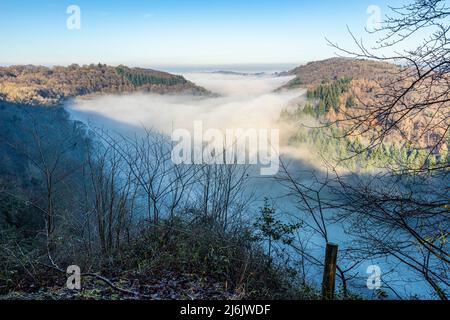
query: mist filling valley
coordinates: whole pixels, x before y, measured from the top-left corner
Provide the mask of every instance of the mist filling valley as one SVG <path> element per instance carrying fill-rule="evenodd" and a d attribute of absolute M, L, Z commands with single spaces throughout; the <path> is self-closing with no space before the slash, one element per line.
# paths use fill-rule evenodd
<path fill-rule="evenodd" d="M 159 95 L 142 93 L 138 94 L 102 96 L 90 99 L 80 98 L 73 101 L 67 108 L 73 119 L 84 122 L 90 129 L 105 131 L 115 135 L 131 137 L 144 134 L 146 128 L 170 137 L 174 129 L 183 129 L 192 130 L 194 122 L 201 121 L 204 127 L 222 130 L 231 129 L 280 129 L 280 153 L 283 164 L 288 167 L 293 176 L 300 178 L 302 185 L 309 186 L 319 185 L 318 178 L 327 174 L 326 169 L 316 156 L 313 146 L 302 148 L 289 146 L 289 137 L 295 129 L 279 120 L 283 110 L 295 107 L 304 98 L 305 90 L 280 91 L 275 90 L 293 78 L 260 74 L 218 73 L 183 73 L 184 78 L 218 95 L 210 97 L 183 95 Z M 292 186 L 287 183 L 286 176 L 278 177 L 261 177 L 257 167 L 253 166 L 249 168 L 250 179 L 245 191 L 252 199 L 247 208 L 249 222 L 264 204 L 264 199 L 268 198 L 274 205 L 282 220 L 287 221 L 302 220 L 305 225 L 299 232 L 300 244 L 310 253 L 309 257 L 297 255 L 297 260 L 287 262 L 297 267 L 301 259 L 311 262 L 324 259 L 324 243 L 314 227 L 314 218 L 305 213 L 300 213 L 302 209 L 297 198 L 292 195 Z M 394 290 L 417 293 L 427 296 L 423 283 L 411 281 L 404 268 L 400 268 L 389 261 L 372 260 L 359 262 L 353 271 L 356 276 L 347 283 L 351 289 L 368 297 L 374 293 L 366 288 L 367 275 L 366 271 L 369 265 L 380 265 L 385 271 L 385 281 L 392 279 L 399 280 L 392 285 Z M 339 244 L 343 253 L 352 240 L 339 222 L 334 221 L 333 210 L 329 210 L 328 240 Z M 308 270 L 302 270 L 309 279 L 317 284 L 321 282 L 322 268 L 313 264 Z M 323 189 L 323 195 L 332 201 L 334 195 Z M 280 251 L 289 250 L 285 247 L 279 247 Z M 304 119 L 310 126 L 312 120 Z M 354 261 L 348 261 L 348 266 L 352 265 Z"/>

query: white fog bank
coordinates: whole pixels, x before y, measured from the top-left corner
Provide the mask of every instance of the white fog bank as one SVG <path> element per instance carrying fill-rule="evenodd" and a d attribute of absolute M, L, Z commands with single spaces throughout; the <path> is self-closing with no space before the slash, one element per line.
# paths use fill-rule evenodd
<path fill-rule="evenodd" d="M 164 133 L 169 134 L 175 129 L 181 128 L 190 129 L 195 121 L 202 121 L 205 128 L 224 129 L 250 128 L 261 129 L 274 129 L 279 127 L 278 122 L 281 110 L 304 92 L 297 91 L 274 93 L 276 89 L 291 79 L 291 77 L 249 76 L 200 73 L 184 74 L 187 79 L 221 96 L 214 98 L 197 97 L 188 95 L 161 95 L 141 93 L 125 95 L 114 95 L 98 97 L 93 99 L 77 99 L 70 108 L 74 117 L 84 122 L 89 122 L 95 126 L 113 130 L 104 119 L 110 120 L 114 123 L 119 123 L 135 127 L 142 127 L 151 128 Z"/>

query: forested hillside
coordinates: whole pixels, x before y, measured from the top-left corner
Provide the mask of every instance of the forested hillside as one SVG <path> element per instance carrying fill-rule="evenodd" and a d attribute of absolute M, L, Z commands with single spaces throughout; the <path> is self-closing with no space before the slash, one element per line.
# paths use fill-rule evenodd
<path fill-rule="evenodd" d="M 360 60 L 344 58 L 332 58 L 324 60 L 311 62 L 305 65 L 300 66 L 292 70 L 286 72 L 280 73 L 280 76 L 294 76 L 296 77 L 281 88 L 282 89 L 292 89 L 302 87 L 316 86 L 324 82 L 334 81 L 342 78 L 363 79 L 378 81 L 382 81 L 387 79 L 397 71 L 398 67 L 392 64 L 368 60 Z"/>
<path fill-rule="evenodd" d="M 409 145 L 421 150 L 436 154 L 448 152 L 448 133 L 446 139 L 440 139 L 446 132 L 446 112 L 438 103 L 433 110 L 417 110 L 403 121 L 398 121 L 409 113 L 407 105 L 421 98 L 425 93 L 419 88 L 402 97 L 397 110 L 381 115 L 376 115 L 382 112 L 384 104 L 389 104 L 392 94 L 385 92 L 383 87 L 388 84 L 408 85 L 411 80 L 402 74 L 409 72 L 395 65 L 378 61 L 336 58 L 326 60 L 310 63 L 287 72 L 286 75 L 297 75 L 294 79 L 278 90 L 290 90 L 298 88 L 307 88 L 306 101 L 299 106 L 303 113 L 314 117 L 322 122 L 341 128 L 343 134 L 346 128 L 354 128 L 353 123 L 358 122 L 362 123 L 355 132 L 347 133 L 349 135 L 357 135 L 362 134 L 368 144 L 376 135 L 387 132 L 383 138 L 383 142 L 389 144 Z"/>
<path fill-rule="evenodd" d="M 125 66 L 114 67 L 101 64 L 80 66 L 75 64 L 67 67 L 56 67 L 50 68 L 42 66 L 25 65 L 21 66 L 0 67 L 0 99 L 5 101 L 35 105 L 55 105 L 67 98 L 92 94 L 109 94 L 142 91 L 162 94 L 171 93 L 184 93 L 200 95 L 210 94 L 203 88 L 199 87 L 180 76 L 149 69 L 135 68 L 129 68 Z"/>

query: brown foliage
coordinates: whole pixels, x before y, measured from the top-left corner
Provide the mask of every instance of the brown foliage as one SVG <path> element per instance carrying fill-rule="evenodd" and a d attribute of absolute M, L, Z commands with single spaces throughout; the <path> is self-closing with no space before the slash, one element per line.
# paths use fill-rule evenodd
<path fill-rule="evenodd" d="M 75 64 L 67 67 L 56 66 L 52 68 L 31 65 L 21 66 L 0 67 L 0 99 L 11 102 L 22 103 L 33 105 L 57 105 L 67 98 L 95 94 L 108 94 L 141 91 L 163 94 L 168 93 L 179 93 L 208 94 L 208 91 L 188 81 L 179 81 L 180 77 L 168 73 L 146 69 L 132 69 L 124 67 L 129 71 L 161 79 L 161 83 L 145 84 L 138 86 L 128 79 L 118 74 L 117 68 L 101 64 L 80 66 Z M 172 79 L 173 84 L 166 84 L 166 80 Z"/>

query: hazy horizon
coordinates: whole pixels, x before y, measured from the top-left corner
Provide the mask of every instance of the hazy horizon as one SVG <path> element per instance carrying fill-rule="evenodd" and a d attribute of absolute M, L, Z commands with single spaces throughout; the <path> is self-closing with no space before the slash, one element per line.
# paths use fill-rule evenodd
<path fill-rule="evenodd" d="M 271 73 L 287 71 L 299 66 L 308 63 L 312 61 L 304 61 L 306 62 L 278 63 L 255 63 L 217 64 L 158 64 L 158 63 L 150 65 L 146 64 L 127 64 L 128 67 L 137 67 L 157 70 L 175 73 L 180 73 L 203 72 L 207 73 L 224 71 L 225 72 L 256 73 L 264 72 L 265 73 Z M 4 63 L 0 62 L 0 66 L 7 67 L 17 65 L 39 65 L 47 67 L 52 67 L 61 66 L 66 67 L 72 64 L 76 64 L 78 63 L 55 64 L 50 64 L 28 63 L 18 64 Z M 86 65 L 103 63 L 101 60 L 96 62 L 81 64 L 79 65 Z M 118 66 L 122 64 L 115 64 L 111 66 Z"/>

